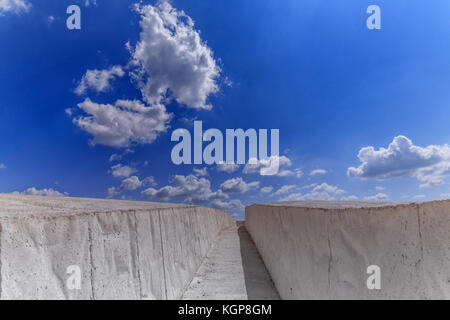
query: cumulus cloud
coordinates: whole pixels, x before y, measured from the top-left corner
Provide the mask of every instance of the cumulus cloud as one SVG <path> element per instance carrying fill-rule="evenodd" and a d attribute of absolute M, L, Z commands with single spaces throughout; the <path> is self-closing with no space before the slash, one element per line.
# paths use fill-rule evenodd
<path fill-rule="evenodd" d="M 208 172 L 206 167 L 205 167 L 201 169 L 193 168 L 193 170 L 194 174 L 199 177 L 203 177 L 208 175 Z"/>
<path fill-rule="evenodd" d="M 450 148 L 447 144 L 443 145 L 430 145 L 426 147 L 415 146 L 410 139 L 404 136 L 396 136 L 387 148 L 381 148 L 377 150 L 371 146 L 363 148 L 359 151 L 358 157 L 362 164 L 358 167 L 350 167 L 347 171 L 348 176 L 366 179 L 374 178 L 377 179 L 387 179 L 397 177 L 413 177 L 422 182 L 421 187 L 426 187 L 444 184 L 444 178 L 450 174 Z"/>
<path fill-rule="evenodd" d="M 326 183 L 321 184 L 316 186 L 309 192 L 305 194 L 299 193 L 294 193 L 280 199 L 280 201 L 297 201 L 318 200 L 335 200 L 337 196 L 342 195 L 345 191 L 336 186 L 333 186 Z"/>
<path fill-rule="evenodd" d="M 273 191 L 273 187 L 269 186 L 267 186 L 260 189 L 261 194 L 262 193 L 265 194 L 271 193 Z"/>
<path fill-rule="evenodd" d="M 85 94 L 90 88 L 98 93 L 106 92 L 111 89 L 111 82 L 114 78 L 118 77 L 122 77 L 125 73 L 120 65 L 116 65 L 104 70 L 96 70 L 98 69 L 91 70 L 87 70 L 79 84 L 75 90 L 75 94 L 81 95 Z"/>
<path fill-rule="evenodd" d="M 117 65 L 105 70 L 87 70 L 75 91 L 79 95 L 85 94 L 90 88 L 99 93 L 110 89 L 112 80 L 117 77 L 122 77 L 127 69 L 132 81 L 141 92 L 144 103 L 139 101 L 119 100 L 112 104 L 99 104 L 87 99 L 77 106 L 87 114 L 73 120 L 76 125 L 93 136 L 90 142 L 94 145 L 98 144 L 120 148 L 152 143 L 160 134 L 166 131 L 172 115 L 168 114 L 164 105 L 172 99 L 185 106 L 198 109 L 212 109 L 207 98 L 218 91 L 218 80 L 221 71 L 213 56 L 213 52 L 200 37 L 200 33 L 195 29 L 193 20 L 183 12 L 174 9 L 169 2 L 162 0 L 156 6 L 137 4 L 135 7 L 140 16 L 140 24 L 141 30 L 139 40 L 134 47 L 128 42 L 126 46 L 132 56 L 125 67 Z M 70 117 L 74 110 L 68 109 Z"/>
<path fill-rule="evenodd" d="M 259 182 L 255 182 L 247 183 L 241 178 L 234 178 L 226 181 L 221 184 L 220 188 L 224 193 L 231 194 L 241 194 L 245 193 L 250 190 L 255 189 L 259 187 Z"/>
<path fill-rule="evenodd" d="M 154 177 L 151 176 L 141 180 L 136 176 L 131 176 L 131 177 L 124 179 L 121 184 L 120 187 L 112 187 L 108 189 L 108 195 L 109 197 L 113 197 L 121 194 L 126 191 L 133 191 L 138 189 L 144 186 L 148 186 L 149 185 L 155 187 L 157 184 L 154 178 Z"/>
<path fill-rule="evenodd" d="M 31 8 L 31 4 L 27 1 L 23 0 L 0 0 L 0 16 L 5 13 L 8 12 L 12 12 L 18 14 L 23 12 L 27 12 Z"/>
<path fill-rule="evenodd" d="M 118 164 L 111 167 L 111 173 L 114 177 L 119 178 L 127 178 L 131 176 L 132 174 L 137 172 L 137 170 L 136 169 L 129 166 L 123 166 L 122 164 Z"/>
<path fill-rule="evenodd" d="M 360 199 L 358 197 L 354 195 L 349 195 L 351 196 L 346 196 L 341 198 L 342 201 L 356 201 Z"/>
<path fill-rule="evenodd" d="M 68 196 L 68 193 L 62 193 L 58 191 L 51 188 L 47 189 L 36 189 L 35 187 L 31 187 L 22 192 L 12 192 L 15 194 L 31 195 L 38 196 L 46 196 L 59 197 Z"/>
<path fill-rule="evenodd" d="M 85 5 L 86 7 L 90 6 L 91 1 L 93 5 L 97 6 L 97 0 L 85 0 Z"/>
<path fill-rule="evenodd" d="M 389 196 L 387 194 L 383 193 L 379 193 L 377 194 L 372 196 L 368 196 L 364 197 L 364 200 L 369 201 L 385 201 L 389 199 Z"/>
<path fill-rule="evenodd" d="M 182 11 L 178 11 L 166 1 L 162 1 L 157 5 L 137 5 L 136 10 L 141 16 L 140 24 L 141 28 L 140 39 L 134 48 L 127 44 L 132 56 L 131 65 L 135 70 L 131 73 L 139 87 L 146 102 L 150 104 L 159 104 L 165 99 L 171 97 L 179 103 L 192 108 L 205 109 L 211 109 L 211 105 L 207 103 L 208 96 L 218 91 L 217 79 L 220 73 L 220 69 L 216 63 L 211 50 L 201 38 L 199 32 L 195 30 L 193 20 Z"/>
<path fill-rule="evenodd" d="M 114 162 L 121 161 L 122 159 L 122 155 L 116 154 L 112 154 L 109 159 L 109 162 Z"/>
<path fill-rule="evenodd" d="M 300 187 L 300 189 L 311 189 L 317 186 L 319 184 L 317 183 L 314 183 Z"/>
<path fill-rule="evenodd" d="M 215 192 L 211 190 L 211 184 L 209 180 L 205 178 L 200 178 L 193 175 L 184 176 L 182 175 L 176 175 L 168 186 L 165 186 L 159 189 L 152 188 L 152 187 L 142 191 L 142 195 L 155 200 L 166 201 L 181 199 L 183 199 L 186 203 L 201 204 L 207 203 L 216 200 L 220 200 L 227 199 L 229 196 L 220 190 Z"/>
<path fill-rule="evenodd" d="M 321 175 L 323 175 L 327 173 L 327 171 L 323 169 L 314 169 L 316 170 L 312 170 L 310 173 L 310 176 Z"/>
<path fill-rule="evenodd" d="M 153 186 L 153 187 L 157 185 L 157 183 L 154 177 L 152 176 L 150 176 L 148 177 L 143 180 L 142 181 L 142 185 L 145 186 L 150 185 L 148 186 Z"/>
<path fill-rule="evenodd" d="M 286 185 L 284 186 L 283 186 L 275 192 L 275 195 L 280 195 L 288 193 L 290 190 L 296 187 L 295 185 Z"/>
<path fill-rule="evenodd" d="M 279 166 L 279 170 L 277 176 L 282 177 L 292 176 L 296 174 L 296 173 L 285 168 L 292 166 L 291 160 L 285 156 L 272 156 L 267 159 L 250 159 L 249 161 L 245 166 L 242 172 L 245 174 L 256 173 L 261 173 L 261 170 L 267 169 L 273 167 L 273 164 L 278 162 Z"/>
<path fill-rule="evenodd" d="M 211 201 L 210 206 L 224 210 L 225 210 L 231 213 L 242 212 L 245 208 L 241 201 L 238 199 L 229 200 L 225 201 L 218 199 Z"/>
<path fill-rule="evenodd" d="M 127 147 L 134 143 L 144 144 L 153 142 L 159 135 L 167 130 L 167 123 L 171 119 L 171 115 L 166 112 L 166 108 L 162 105 L 145 106 L 142 102 L 135 100 L 117 100 L 115 105 L 94 103 L 88 98 L 77 106 L 87 114 L 74 119 L 74 123 L 82 129 L 92 135 L 91 143 L 94 145 L 99 144 L 114 147 Z"/>
<path fill-rule="evenodd" d="M 313 188 L 311 192 L 305 195 L 306 199 L 311 200 L 333 200 L 335 196 L 341 195 L 341 194 L 345 193 L 345 191 L 336 186 L 333 186 L 326 183 L 323 183 Z"/>
<path fill-rule="evenodd" d="M 231 173 L 232 173 L 238 170 L 240 166 L 240 165 L 232 163 L 229 164 L 224 162 L 219 162 L 217 165 L 217 170 L 222 172 Z"/>
<path fill-rule="evenodd" d="M 127 178 L 122 181 L 121 188 L 123 188 L 123 190 L 135 190 L 141 187 L 142 186 L 142 182 L 140 180 L 137 176 L 132 176 L 128 178 Z"/>

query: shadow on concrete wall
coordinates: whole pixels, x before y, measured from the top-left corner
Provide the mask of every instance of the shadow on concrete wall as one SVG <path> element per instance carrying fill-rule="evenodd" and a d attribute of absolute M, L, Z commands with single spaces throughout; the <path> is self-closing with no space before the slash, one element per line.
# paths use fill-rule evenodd
<path fill-rule="evenodd" d="M 275 300 L 280 299 L 279 295 L 263 262 L 252 239 L 244 226 L 238 224 L 238 232 L 240 243 L 240 248 L 244 273 L 246 290 L 247 290 L 248 300 L 264 300 L 271 299 Z"/>

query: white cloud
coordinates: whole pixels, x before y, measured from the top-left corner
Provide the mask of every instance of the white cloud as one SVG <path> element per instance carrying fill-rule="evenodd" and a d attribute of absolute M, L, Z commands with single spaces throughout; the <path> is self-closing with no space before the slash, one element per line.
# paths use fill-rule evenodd
<path fill-rule="evenodd" d="M 172 116 L 166 112 L 166 108 L 162 105 L 153 105 L 149 107 L 145 106 L 142 102 L 135 100 L 117 100 L 114 105 L 106 104 L 98 104 L 93 102 L 88 98 L 77 106 L 88 115 L 79 117 L 73 120 L 81 129 L 89 133 L 93 136 L 91 143 L 94 145 L 99 144 L 114 147 L 127 147 L 134 143 L 152 143 L 159 135 L 167 130 L 167 124 Z"/>
<path fill-rule="evenodd" d="M 301 178 L 303 176 L 303 172 L 301 171 L 302 170 L 298 168 L 294 170 L 295 174 L 297 178 Z"/>
<path fill-rule="evenodd" d="M 294 193 L 280 199 L 279 201 L 301 201 L 322 200 L 335 200 L 335 197 L 343 194 L 345 191 L 335 186 L 330 185 L 326 183 L 321 184 L 316 186 L 309 192 L 305 194 L 298 193 Z"/>
<path fill-rule="evenodd" d="M 291 160 L 285 156 L 272 156 L 267 159 L 250 159 L 248 163 L 245 166 L 242 172 L 245 174 L 256 173 L 260 173 L 260 170 L 263 169 L 269 168 L 278 161 L 279 165 L 279 171 L 277 176 L 281 177 L 285 177 L 295 175 L 293 171 L 285 169 L 292 165 Z"/>
<path fill-rule="evenodd" d="M 140 38 L 134 48 L 127 42 L 127 47 L 132 57 L 126 67 L 116 65 L 106 70 L 87 70 L 75 91 L 78 95 L 85 94 L 89 88 L 101 93 L 110 89 L 112 80 L 125 74 L 125 70 L 129 70 L 131 79 L 141 92 L 145 104 L 139 101 L 119 100 L 113 104 L 102 104 L 94 103 L 88 98 L 77 106 L 87 114 L 73 119 L 74 123 L 94 137 L 89 142 L 94 145 L 99 144 L 119 148 L 151 143 L 162 133 L 166 131 L 173 114 L 167 114 L 164 104 L 172 98 L 178 102 L 192 108 L 203 109 L 211 109 L 211 105 L 206 102 L 209 96 L 218 91 L 217 80 L 220 74 L 220 69 L 217 65 L 210 48 L 201 40 L 199 32 L 195 30 L 193 20 L 183 12 L 175 10 L 168 2 L 163 0 L 157 6 L 136 4 L 135 7 L 141 18 L 140 25 L 141 29 Z M 73 110 L 67 109 L 71 115 Z"/>
<path fill-rule="evenodd" d="M 137 176 L 132 176 L 128 178 L 127 178 L 122 181 L 121 188 L 124 190 L 135 190 L 141 187 L 142 185 L 142 183 Z"/>
<path fill-rule="evenodd" d="M 229 194 L 235 193 L 236 194 L 242 194 L 252 189 L 255 189 L 259 187 L 259 182 L 255 182 L 247 183 L 241 178 L 234 178 L 226 181 L 222 183 L 220 187 L 223 192 Z"/>
<path fill-rule="evenodd" d="M 283 186 L 278 190 L 275 193 L 275 195 L 280 195 L 288 193 L 290 190 L 296 187 L 295 185 L 287 185 Z"/>
<path fill-rule="evenodd" d="M 6 166 L 2 163 L 0 163 L 0 169 L 6 169 Z"/>
<path fill-rule="evenodd" d="M 179 103 L 192 108 L 211 109 L 211 105 L 207 103 L 208 96 L 217 92 L 218 88 L 216 81 L 220 73 L 220 69 L 217 65 L 211 50 L 200 37 L 200 33 L 194 29 L 194 21 L 182 11 L 178 11 L 166 1 L 162 1 L 157 5 L 137 5 L 136 10 L 141 16 L 140 25 L 142 29 L 139 41 L 134 48 L 128 47 L 132 55 L 131 66 L 136 67 L 132 74 L 141 91 L 145 101 L 150 104 L 159 104 L 170 95 Z"/>
<path fill-rule="evenodd" d="M 201 169 L 193 168 L 193 170 L 194 174 L 199 177 L 203 177 L 208 175 L 208 172 L 206 167 L 205 167 Z"/>
<path fill-rule="evenodd" d="M 299 189 L 311 189 L 317 186 L 319 184 L 317 183 L 313 183 L 305 186 L 303 186 Z"/>
<path fill-rule="evenodd" d="M 323 169 L 314 169 L 316 170 L 312 170 L 309 175 L 312 176 L 319 175 L 323 175 L 327 173 L 327 171 Z"/>
<path fill-rule="evenodd" d="M 277 175 L 277 176 L 282 177 L 289 177 L 295 175 L 295 173 L 294 172 L 290 170 L 284 169 L 285 170 L 280 170 L 278 174 Z"/>
<path fill-rule="evenodd" d="M 389 196 L 387 194 L 383 193 L 379 193 L 377 194 L 372 196 L 368 196 L 364 197 L 364 200 L 369 201 L 385 201 L 389 199 Z"/>
<path fill-rule="evenodd" d="M 116 165 L 111 167 L 111 172 L 114 177 L 119 178 L 127 178 L 131 176 L 132 174 L 137 172 L 137 170 L 136 169 L 129 166 L 123 166 L 122 164 L 118 164 Z"/>
<path fill-rule="evenodd" d="M 142 195 L 154 199 L 162 201 L 167 201 L 175 199 L 184 199 L 184 202 L 188 203 L 201 204 L 210 202 L 219 199 L 227 199 L 228 195 L 219 190 L 214 193 L 211 189 L 211 184 L 209 180 L 205 178 L 199 178 L 193 175 L 184 176 L 182 175 L 176 175 L 168 186 L 165 186 L 159 189 L 151 188 L 142 191 Z"/>
<path fill-rule="evenodd" d="M 371 146 L 363 148 L 359 151 L 358 157 L 362 163 L 358 168 L 350 167 L 347 171 L 348 176 L 366 179 L 370 178 L 381 179 L 387 179 L 397 177 L 413 177 L 422 182 L 421 187 L 426 187 L 444 184 L 444 178 L 450 174 L 450 148 L 447 144 L 443 145 L 430 145 L 426 147 L 415 146 L 410 139 L 404 136 L 396 136 L 390 144 L 387 149 L 383 148 L 376 150 Z"/>
<path fill-rule="evenodd" d="M 450 199 L 450 193 L 444 193 L 440 194 L 440 197 L 446 199 Z"/>
<path fill-rule="evenodd" d="M 211 201 L 210 205 L 217 208 L 224 210 L 225 210 L 231 213 L 238 212 L 242 212 L 245 208 L 241 201 L 237 199 L 224 201 L 219 199 L 218 199 Z"/>
<path fill-rule="evenodd" d="M 413 196 L 413 199 L 420 200 L 426 198 L 426 196 L 422 194 L 418 194 L 418 195 Z"/>
<path fill-rule="evenodd" d="M 221 162 L 217 164 L 217 170 L 223 172 L 232 173 L 238 170 L 240 166 L 241 165 L 235 164 L 230 164 L 223 162 Z"/>
<path fill-rule="evenodd" d="M 358 197 L 354 195 L 349 195 L 351 196 L 346 196 L 341 198 L 342 201 L 356 201 L 360 199 Z"/>
<path fill-rule="evenodd" d="M 65 110 L 66 116 L 67 114 L 70 118 L 73 114 L 73 112 L 72 108 L 66 108 Z"/>
<path fill-rule="evenodd" d="M 268 186 L 261 188 L 260 192 L 264 194 L 271 193 L 273 191 L 273 187 L 269 186 Z"/>
<path fill-rule="evenodd" d="M 150 185 L 148 186 L 153 186 L 153 187 L 157 185 L 157 183 L 154 177 L 152 176 L 150 176 L 148 177 L 143 180 L 142 181 L 142 185 L 145 186 Z"/>
<path fill-rule="evenodd" d="M 22 192 L 12 192 L 15 194 L 31 195 L 40 196 L 48 196 L 59 197 L 68 196 L 68 193 L 62 193 L 58 191 L 51 188 L 47 189 L 37 189 L 34 187 L 32 187 Z"/>
<path fill-rule="evenodd" d="M 311 192 L 306 194 L 305 197 L 306 200 L 334 200 L 334 196 L 337 196 L 342 194 L 346 192 L 345 191 L 336 186 L 333 186 L 326 183 L 323 183 L 313 188 Z"/>
<path fill-rule="evenodd" d="M 96 70 L 98 69 L 91 70 L 87 70 L 79 84 L 75 90 L 75 93 L 79 95 L 83 95 L 90 89 L 94 90 L 98 93 L 106 92 L 112 88 L 110 82 L 116 77 L 122 77 L 125 73 L 120 65 L 115 65 L 108 69 L 104 70 Z"/>
<path fill-rule="evenodd" d="M 114 162 L 121 161 L 122 157 L 122 155 L 116 154 L 112 154 L 109 159 L 109 162 Z"/>
<path fill-rule="evenodd" d="M 0 16 L 5 13 L 8 12 L 12 12 L 18 14 L 23 12 L 27 12 L 31 8 L 31 4 L 27 1 L 23 0 L 0 0 Z"/>
<path fill-rule="evenodd" d="M 97 0 L 85 0 L 85 5 L 86 7 L 90 6 L 90 1 L 92 1 L 92 4 L 96 6 L 97 6 Z"/>
<path fill-rule="evenodd" d="M 155 186 L 157 185 L 155 181 L 154 177 L 150 176 L 141 181 L 137 176 L 131 176 L 131 177 L 124 179 L 121 184 L 120 187 L 112 187 L 108 189 L 108 196 L 111 197 L 117 196 L 126 191 L 133 191 L 146 185 Z"/>
<path fill-rule="evenodd" d="M 118 162 L 122 160 L 124 156 L 128 155 L 126 154 L 134 153 L 134 150 L 129 148 L 127 148 L 120 154 L 112 154 L 109 159 L 109 162 Z M 146 161 L 145 161 L 145 162 L 149 163 Z"/>
<path fill-rule="evenodd" d="M 133 176 L 123 180 L 121 186 L 119 187 L 112 187 L 108 188 L 108 196 L 110 197 L 114 197 L 119 195 L 125 191 L 130 191 L 135 190 L 141 187 L 142 183 L 137 176 Z"/>
<path fill-rule="evenodd" d="M 304 197 L 303 194 L 299 193 L 293 193 L 285 197 L 279 199 L 279 201 L 304 201 Z"/>
<path fill-rule="evenodd" d="M 385 188 L 382 186 L 376 186 L 375 189 L 379 191 L 383 191 Z"/>

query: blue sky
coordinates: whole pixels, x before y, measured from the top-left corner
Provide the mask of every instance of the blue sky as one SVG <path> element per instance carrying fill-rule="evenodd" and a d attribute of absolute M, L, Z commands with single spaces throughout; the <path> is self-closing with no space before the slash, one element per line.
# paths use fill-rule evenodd
<path fill-rule="evenodd" d="M 198 203 L 220 207 L 242 216 L 245 204 L 280 200 L 341 199 L 408 201 L 422 201 L 449 197 L 450 151 L 446 144 L 450 142 L 450 89 L 449 1 L 384 1 L 380 0 L 312 1 L 285 0 L 236 1 L 173 0 L 169 4 L 143 0 L 140 11 L 135 9 L 133 1 L 0 0 L 0 187 L 0 192 L 22 192 L 32 194 L 65 194 L 78 197 L 108 197 L 138 200 Z M 173 165 L 169 156 L 175 143 L 170 141 L 171 132 L 178 128 L 192 129 L 193 119 L 202 120 L 204 128 L 280 129 L 280 148 L 285 175 L 268 177 L 249 172 L 243 165 L 231 172 L 220 171 L 218 166 Z M 382 30 L 368 30 L 366 9 L 371 3 L 381 7 Z M 81 9 L 81 30 L 68 30 L 66 8 L 77 3 Z M 106 108 L 119 131 L 98 132 L 98 127 L 88 130 L 82 124 L 106 125 L 101 115 Z M 202 72 L 185 72 L 185 62 L 200 56 L 207 58 Z M 118 101 L 132 102 L 135 118 L 130 120 Z M 165 14 L 168 22 L 157 32 L 149 26 Z M 197 47 L 185 50 L 183 40 L 196 40 Z M 169 35 L 171 21 L 176 21 L 175 33 Z M 150 84 L 163 91 L 163 95 L 148 88 Z M 148 130 L 140 131 L 142 122 Z"/>

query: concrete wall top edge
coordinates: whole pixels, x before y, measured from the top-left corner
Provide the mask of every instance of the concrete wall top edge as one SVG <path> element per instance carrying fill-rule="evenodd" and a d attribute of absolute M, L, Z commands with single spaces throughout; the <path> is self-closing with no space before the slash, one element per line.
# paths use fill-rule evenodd
<path fill-rule="evenodd" d="M 15 219 L 20 218 L 48 218 L 71 217 L 87 215 L 108 213 L 110 214 L 131 213 L 147 213 L 153 211 L 157 212 L 166 210 L 181 209 L 208 208 L 220 213 L 229 214 L 221 209 L 209 208 L 204 206 L 167 203 L 119 200 L 60 197 L 48 197 L 21 195 L 4 194 L 0 194 L 0 219 L 7 218 L 11 218 Z"/>
<path fill-rule="evenodd" d="M 260 204 L 254 204 L 246 207 L 246 208 L 257 207 L 266 207 L 291 208 L 296 208 L 308 210 L 312 209 L 321 210 L 326 212 L 333 211 L 353 211 L 357 212 L 361 209 L 382 210 L 390 208 L 413 207 L 419 207 L 431 204 L 445 204 L 450 205 L 450 200 L 435 200 L 437 201 L 421 202 L 359 202 L 337 201 L 308 201 L 286 202 L 279 202 Z"/>

